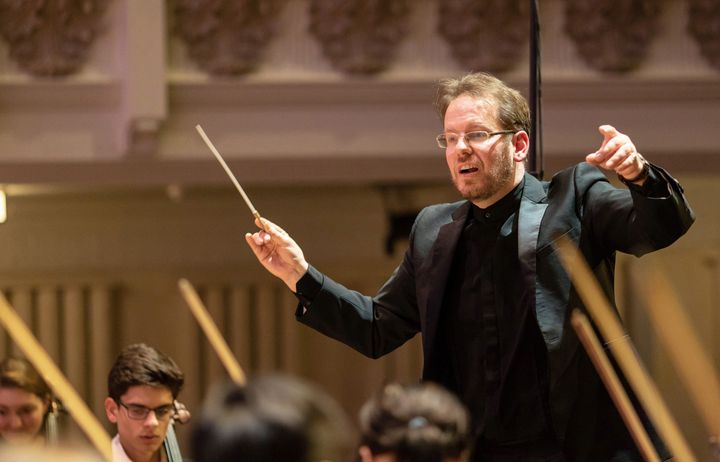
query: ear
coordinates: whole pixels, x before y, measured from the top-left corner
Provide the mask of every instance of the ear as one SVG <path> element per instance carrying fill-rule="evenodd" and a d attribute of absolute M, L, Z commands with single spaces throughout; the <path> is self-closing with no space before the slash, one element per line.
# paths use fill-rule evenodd
<path fill-rule="evenodd" d="M 363 445 L 358 449 L 358 453 L 360 457 L 361 462 L 372 462 L 372 453 L 369 447 L 365 445 Z"/>
<path fill-rule="evenodd" d="M 108 419 L 111 423 L 117 423 L 117 418 L 118 408 L 117 404 L 111 397 L 107 397 L 104 402 L 106 415 Z"/>
<path fill-rule="evenodd" d="M 50 409 L 51 404 L 51 400 L 50 396 L 46 396 L 42 399 L 43 415 L 47 413 Z"/>
<path fill-rule="evenodd" d="M 514 149 L 513 158 L 514 161 L 519 163 L 524 161 L 527 157 L 530 145 L 529 142 L 529 137 L 528 133 L 522 130 L 514 134 L 512 140 Z"/>

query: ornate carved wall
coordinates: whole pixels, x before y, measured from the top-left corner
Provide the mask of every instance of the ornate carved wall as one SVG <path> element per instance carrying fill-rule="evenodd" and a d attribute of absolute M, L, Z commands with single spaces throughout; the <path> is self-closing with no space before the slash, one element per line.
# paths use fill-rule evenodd
<path fill-rule="evenodd" d="M 192 127 L 201 121 L 231 162 L 243 162 L 248 181 L 291 182 L 299 176 L 320 181 L 440 181 L 444 178 L 432 140 L 439 127 L 429 103 L 435 79 L 476 69 L 494 71 L 522 90 L 527 82 L 527 1 L 442 1 L 342 2 L 327 0 L 222 1 L 216 0 L 13 1 L 0 1 L 0 180 L 105 183 L 223 182 Z M 620 1 L 550 0 L 541 3 L 541 18 L 546 171 L 554 171 L 596 142 L 595 126 L 611 120 L 633 135 L 644 150 L 658 154 L 666 164 L 694 168 L 687 156 L 703 161 L 716 148 L 710 139 L 693 135 L 719 116 L 720 87 L 714 57 L 717 0 Z M 274 161 L 294 166 L 290 172 L 272 167 Z M 267 128 L 281 120 L 283 129 L 266 134 Z M 374 160 L 380 158 L 394 167 L 378 167 Z M 402 168 L 410 155 L 414 160 L 413 169 Z M 680 151 L 685 157 L 679 162 L 673 153 Z M 637 118 L 639 112 L 657 117 Z"/>
<path fill-rule="evenodd" d="M 647 54 L 650 43 L 657 33 L 657 20 L 661 4 L 653 0 L 617 0 L 613 1 L 577 0 L 566 0 L 565 21 L 567 34 L 571 37 L 584 61 L 594 68 L 606 72 L 624 72 L 638 67 Z"/>
<path fill-rule="evenodd" d="M 175 31 L 182 39 L 190 55 L 201 68 L 214 75 L 237 75 L 251 72 L 261 63 L 264 50 L 273 35 L 273 19 L 277 17 L 278 11 L 282 4 L 282 0 L 233 0 L 217 1 L 177 0 L 173 12 L 175 16 Z"/>
<path fill-rule="evenodd" d="M 310 31 L 321 44 L 324 54 L 331 62 L 335 68 L 350 74 L 373 74 L 384 70 L 391 65 L 398 44 L 405 35 L 409 4 L 408 0 L 353 0 L 341 2 L 333 0 L 310 0 Z"/>
<path fill-rule="evenodd" d="M 455 59 L 465 68 L 471 70 L 491 72 L 504 72 L 519 64 L 520 59 L 526 50 L 529 32 L 529 2 L 524 0 L 455 0 L 446 2 L 438 1 L 438 31 L 447 42 Z"/>
<path fill-rule="evenodd" d="M 688 24 L 688 31 L 697 42 L 704 57 L 714 68 L 720 69 L 720 1 L 716 0 L 688 0 L 689 17 Z"/>
<path fill-rule="evenodd" d="M 41 77 L 61 77 L 75 73 L 85 64 L 91 46 L 102 29 L 101 18 L 110 0 L 31 0 L 21 1 L 3 0 L 0 4 L 0 34 L 9 46 L 9 54 L 26 73 Z"/>

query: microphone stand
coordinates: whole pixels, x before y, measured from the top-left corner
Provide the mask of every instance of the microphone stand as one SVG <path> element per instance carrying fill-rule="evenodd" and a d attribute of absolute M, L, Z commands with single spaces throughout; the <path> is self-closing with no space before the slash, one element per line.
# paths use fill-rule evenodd
<path fill-rule="evenodd" d="M 528 97 L 530 109 L 531 124 L 530 143 L 528 157 L 528 169 L 531 175 L 542 181 L 544 174 L 543 147 L 542 142 L 542 125 L 541 120 L 542 116 L 541 99 L 541 69 L 540 42 L 538 4 L 537 0 L 530 0 L 530 37 L 529 44 L 530 48 L 529 81 L 529 93 Z"/>

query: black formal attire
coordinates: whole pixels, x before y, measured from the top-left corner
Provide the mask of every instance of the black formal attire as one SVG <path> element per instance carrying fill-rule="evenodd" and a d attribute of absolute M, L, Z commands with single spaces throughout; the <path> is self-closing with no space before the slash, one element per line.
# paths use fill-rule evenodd
<path fill-rule="evenodd" d="M 470 409 L 473 423 L 474 461 L 585 461 L 640 460 L 631 439 L 569 324 L 570 309 L 583 306 L 558 258 L 553 242 L 562 235 L 576 243 L 612 302 L 615 251 L 640 255 L 669 245 L 686 232 L 695 219 L 679 184 L 661 168 L 653 166 L 644 187 L 630 185 L 630 189 L 615 189 L 600 170 L 584 162 L 557 174 L 548 182 L 542 182 L 529 175 L 508 195 L 483 211 L 468 201 L 430 206 L 418 213 L 404 259 L 374 298 L 343 287 L 311 266 L 297 285 L 298 305 L 297 319 L 373 358 L 385 355 L 421 331 L 424 357 L 423 380 L 435 381 L 455 392 Z"/>

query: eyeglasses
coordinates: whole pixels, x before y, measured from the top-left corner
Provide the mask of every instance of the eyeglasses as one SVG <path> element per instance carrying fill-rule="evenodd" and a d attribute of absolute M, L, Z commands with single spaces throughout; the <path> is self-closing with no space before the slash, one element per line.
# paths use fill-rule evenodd
<path fill-rule="evenodd" d="M 503 130 L 501 131 L 488 132 L 486 131 L 474 131 L 466 133 L 462 136 L 452 133 L 444 133 L 437 136 L 436 139 L 439 147 L 444 149 L 449 146 L 452 147 L 456 145 L 461 138 L 465 143 L 475 147 L 477 147 L 483 143 L 492 136 L 504 134 L 513 134 L 517 132 L 513 130 Z"/>
<path fill-rule="evenodd" d="M 136 420 L 145 420 L 151 411 L 153 412 L 158 420 L 162 420 L 170 416 L 172 411 L 174 410 L 174 404 L 169 404 L 153 408 L 148 408 L 142 405 L 130 404 L 126 404 L 119 400 L 118 399 L 117 403 L 126 408 L 129 418 Z"/>

